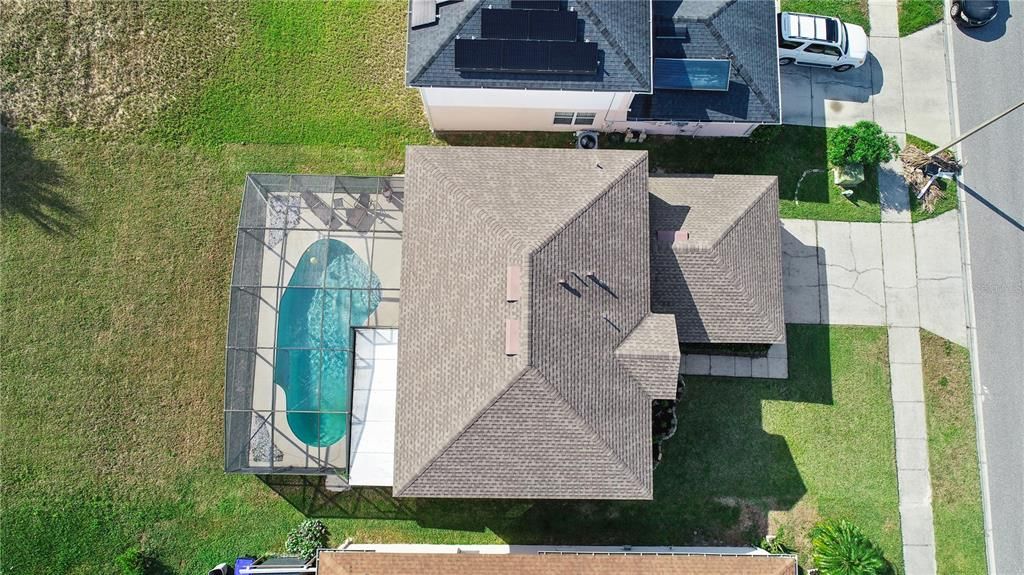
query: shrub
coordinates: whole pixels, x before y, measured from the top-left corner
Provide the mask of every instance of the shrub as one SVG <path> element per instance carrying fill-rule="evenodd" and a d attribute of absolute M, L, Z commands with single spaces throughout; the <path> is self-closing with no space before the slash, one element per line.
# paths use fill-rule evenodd
<path fill-rule="evenodd" d="M 766 536 L 761 539 L 757 546 L 766 551 L 773 554 L 794 554 L 796 547 L 784 526 L 780 526 L 774 536 Z"/>
<path fill-rule="evenodd" d="M 890 161 L 899 150 L 899 146 L 895 138 L 884 133 L 878 124 L 868 121 L 862 121 L 850 126 L 843 126 L 829 131 L 827 141 L 827 152 L 828 160 L 832 165 L 839 166 L 850 164 L 856 164 L 875 165 Z"/>
<path fill-rule="evenodd" d="M 306 520 L 288 534 L 285 547 L 288 553 L 300 556 L 308 561 L 314 557 L 318 548 L 326 547 L 328 542 L 328 529 L 320 520 Z"/>
<path fill-rule="evenodd" d="M 890 573 L 890 567 L 881 550 L 863 534 L 859 528 L 844 520 L 829 520 L 818 525 L 811 532 L 813 560 L 822 575 L 885 575 Z"/>
<path fill-rule="evenodd" d="M 147 561 L 145 553 L 139 547 L 131 547 L 115 557 L 115 565 L 118 571 L 122 575 L 144 575 Z"/>

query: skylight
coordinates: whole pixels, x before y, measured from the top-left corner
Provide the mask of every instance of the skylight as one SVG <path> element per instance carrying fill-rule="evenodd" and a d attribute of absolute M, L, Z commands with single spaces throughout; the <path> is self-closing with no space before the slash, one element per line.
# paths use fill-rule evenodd
<path fill-rule="evenodd" d="M 728 91 L 731 66 L 730 60 L 655 58 L 654 63 L 654 89 L 681 90 L 720 91 Z"/>

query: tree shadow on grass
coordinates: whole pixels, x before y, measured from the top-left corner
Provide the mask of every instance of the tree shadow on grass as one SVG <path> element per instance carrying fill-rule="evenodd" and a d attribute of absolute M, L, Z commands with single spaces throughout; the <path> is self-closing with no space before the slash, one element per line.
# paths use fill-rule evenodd
<path fill-rule="evenodd" d="M 73 235 L 75 227 L 83 223 L 83 217 L 79 210 L 68 201 L 61 189 L 66 180 L 65 172 L 57 162 L 36 157 L 34 145 L 15 130 L 0 129 L 0 218 L 23 217 L 48 233 L 55 234 Z"/>
<path fill-rule="evenodd" d="M 828 330 L 827 326 L 789 326 L 790 379 L 771 380 L 688 377 L 679 410 L 679 428 L 674 437 L 666 442 L 664 459 L 655 472 L 655 493 L 653 501 L 543 500 L 394 499 L 387 488 L 357 488 L 341 494 L 324 490 L 322 477 L 260 476 L 261 480 L 306 516 L 414 520 L 425 528 L 483 532 L 489 529 L 508 544 L 750 545 L 765 535 L 769 511 L 791 509 L 807 491 L 785 438 L 763 431 L 762 403 L 767 400 L 832 404 Z"/>

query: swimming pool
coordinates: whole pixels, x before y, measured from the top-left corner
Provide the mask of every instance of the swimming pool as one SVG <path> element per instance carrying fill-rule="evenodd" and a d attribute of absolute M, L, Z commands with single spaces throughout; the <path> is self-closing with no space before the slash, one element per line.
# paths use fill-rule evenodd
<path fill-rule="evenodd" d="M 348 428 L 350 389 L 350 365 L 352 357 L 352 327 L 363 326 L 381 301 L 380 281 L 363 260 L 344 242 L 332 239 L 321 239 L 311 244 L 301 256 L 279 304 L 274 381 L 285 393 L 288 425 L 299 440 L 311 446 L 322 447 L 330 446 L 343 438 Z"/>

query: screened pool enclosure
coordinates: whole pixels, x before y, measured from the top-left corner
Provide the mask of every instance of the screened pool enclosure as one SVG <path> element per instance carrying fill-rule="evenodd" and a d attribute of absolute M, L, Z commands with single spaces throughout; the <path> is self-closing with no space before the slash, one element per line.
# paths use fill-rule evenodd
<path fill-rule="evenodd" d="M 251 174 L 246 179 L 237 236 L 230 292 L 225 391 L 225 469 L 230 472 L 256 473 L 333 474 L 349 478 L 354 453 L 366 425 L 367 395 L 372 380 L 379 394 L 388 384 L 373 367 L 374 358 L 397 347 L 397 331 L 398 315 L 403 190 L 403 178 Z M 376 466 L 388 464 L 379 457 Z"/>

